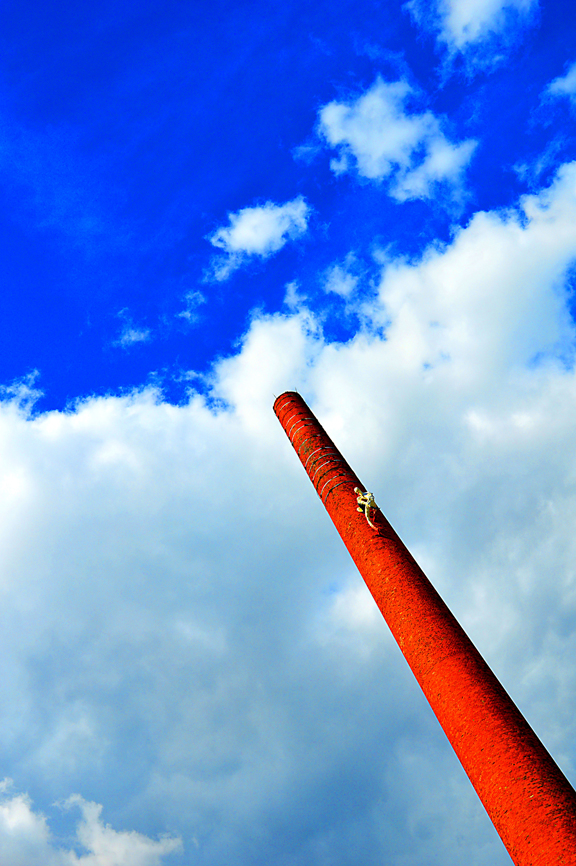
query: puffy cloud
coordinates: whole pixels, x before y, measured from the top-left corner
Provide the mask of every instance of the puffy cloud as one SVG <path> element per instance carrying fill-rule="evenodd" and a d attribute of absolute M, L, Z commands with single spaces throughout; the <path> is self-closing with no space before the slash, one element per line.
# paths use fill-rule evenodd
<path fill-rule="evenodd" d="M 527 24 L 538 7 L 538 0 L 439 0 L 431 7 L 418 0 L 410 0 L 405 5 L 418 23 L 438 32 L 438 37 L 452 51 L 464 52 L 479 47 L 488 40 L 500 37 L 504 38 L 520 23 Z"/>
<path fill-rule="evenodd" d="M 319 113 L 319 130 L 328 145 L 338 151 L 338 156 L 331 161 L 331 168 L 338 174 L 350 170 L 353 164 L 360 176 L 376 181 L 387 180 L 390 194 L 400 201 L 431 196 L 434 186 L 439 183 L 448 184 L 455 192 L 460 185 L 463 171 L 469 162 L 475 147 L 475 142 L 470 140 L 455 144 L 451 143 L 442 132 L 440 120 L 431 112 L 415 113 L 406 110 L 406 101 L 415 94 L 406 81 L 386 82 L 378 77 L 373 85 L 363 94 L 350 102 L 334 101 L 324 106 Z"/>
<path fill-rule="evenodd" d="M 251 256 L 267 258 L 280 250 L 289 240 L 293 240 L 306 233 L 310 211 L 309 204 L 300 196 L 281 205 L 266 201 L 265 205 L 244 208 L 237 212 L 228 214 L 229 225 L 219 228 L 208 238 L 212 244 L 225 252 L 225 257 L 214 260 L 212 275 L 218 280 L 224 280 Z"/>
<path fill-rule="evenodd" d="M 346 299 L 350 297 L 354 292 L 357 286 L 359 279 L 358 274 L 354 272 L 357 268 L 356 260 L 352 254 L 349 254 L 343 262 L 332 265 L 325 273 L 324 288 L 326 292 L 336 294 Z"/>
<path fill-rule="evenodd" d="M 418 261 L 389 260 L 384 264 L 376 298 L 365 305 L 362 330 L 347 343 L 328 342 L 317 317 L 301 301 L 285 314 L 255 316 L 238 352 L 217 362 L 205 394 L 193 394 L 187 405 L 171 406 L 150 389 L 127 396 L 88 399 L 67 411 L 33 415 L 15 393 L 0 403 L 0 572 L 3 690 L 0 754 L 6 771 L 31 791 L 42 812 L 74 791 L 103 804 L 112 827 L 134 827 L 149 857 L 180 863 L 261 862 L 403 863 L 408 865 L 510 862 L 338 539 L 270 408 L 275 393 L 298 387 L 562 766 L 575 779 L 576 542 L 574 325 L 570 315 L 567 275 L 576 256 L 576 164 L 562 170 L 549 190 L 523 200 L 516 211 L 478 214 L 446 246 L 432 248 Z M 134 835 L 104 827 L 96 806 L 82 806 L 82 824 L 72 837 L 21 800 L 13 802 L 39 855 L 3 857 L 6 866 L 28 862 L 65 863 L 64 854 L 107 865 L 103 852 L 137 842 Z M 182 837 L 185 855 L 175 850 L 174 836 Z"/>
<path fill-rule="evenodd" d="M 294 313 L 306 305 L 307 297 L 299 292 L 299 284 L 295 281 L 294 281 L 287 284 L 284 300 L 284 305 Z"/>
<path fill-rule="evenodd" d="M 102 808 L 99 804 L 87 802 L 77 795 L 71 797 L 63 804 L 63 808 L 78 807 L 81 812 L 81 819 L 77 825 L 72 848 L 57 844 L 49 829 L 46 817 L 33 811 L 30 798 L 23 794 L 7 795 L 8 786 L 6 779 L 1 787 L 4 795 L 0 802 L 0 843 L 4 863 L 8 866 L 30 866 L 31 862 L 50 866 L 161 866 L 166 855 L 181 850 L 181 841 L 175 838 L 166 838 L 156 841 L 134 831 L 116 831 L 99 821 Z M 83 849 L 85 853 L 77 854 L 75 847 Z"/>

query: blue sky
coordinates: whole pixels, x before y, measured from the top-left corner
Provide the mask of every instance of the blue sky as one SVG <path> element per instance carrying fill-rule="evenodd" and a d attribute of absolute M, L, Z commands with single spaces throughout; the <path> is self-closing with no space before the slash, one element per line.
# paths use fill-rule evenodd
<path fill-rule="evenodd" d="M 0 319 L 0 559 L 2 691 L 0 724 L 0 846 L 5 866 L 129 866 L 249 864 L 444 866 L 503 866 L 510 861 L 271 412 L 274 395 L 295 387 L 303 394 L 571 780 L 576 782 L 576 541 L 576 410 L 574 269 L 576 261 L 576 24 L 569 4 L 531 0 L 448 0 L 444 2 L 144 3 L 5 3 L 0 11 L 0 164 L 3 313 Z"/>
<path fill-rule="evenodd" d="M 356 327 L 323 292 L 323 275 L 334 263 L 352 254 L 365 293 L 376 276 L 375 247 L 417 257 L 430 242 L 445 241 L 478 210 L 515 206 L 519 195 L 548 181 L 559 163 L 574 156 L 569 96 L 547 101 L 546 86 L 566 71 L 575 47 L 563 4 L 513 3 L 491 14 L 489 4 L 470 4 L 471 21 L 463 25 L 438 12 L 422 21 L 416 6 L 387 3 L 251 4 L 249 10 L 226 2 L 213 4 L 103 4 L 96 15 L 90 5 L 5 4 L 2 13 L 2 155 L 4 294 L 2 381 L 7 383 L 37 370 L 43 408 L 62 408 L 76 397 L 138 387 L 154 376 L 172 401 L 184 400 L 183 375 L 209 370 L 215 356 L 231 354 L 255 307 L 272 313 L 281 309 L 286 283 L 299 281 L 315 306 L 323 306 L 334 338 L 347 339 Z M 329 104 L 353 105 L 380 82 L 407 89 L 391 117 L 381 117 L 384 128 L 405 118 L 434 118 L 436 133 L 452 145 L 471 143 L 443 181 L 406 192 L 401 199 L 390 194 L 402 155 L 415 167 L 426 154 L 426 135 L 408 138 L 392 158 L 390 174 L 381 166 L 366 174 L 351 154 L 348 172 L 330 169 L 338 153 L 320 119 Z M 299 197 L 308 204 L 307 227 L 273 256 L 248 255 L 226 280 L 210 280 L 214 251 L 209 239 L 234 213 L 269 202 L 281 205 Z"/>

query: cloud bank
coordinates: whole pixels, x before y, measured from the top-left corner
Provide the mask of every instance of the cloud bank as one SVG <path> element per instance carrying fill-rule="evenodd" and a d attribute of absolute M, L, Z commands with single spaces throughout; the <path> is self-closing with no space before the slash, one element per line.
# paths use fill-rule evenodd
<path fill-rule="evenodd" d="M 345 343 L 327 339 L 320 318 L 301 303 L 287 313 L 255 316 L 238 352 L 216 363 L 206 393 L 192 393 L 186 406 L 168 405 L 155 390 L 85 400 L 66 411 L 32 415 L 15 393 L 0 403 L 0 531 L 1 651 L 4 667 L 0 751 L 4 768 L 36 802 L 7 796 L 0 840 L 6 866 L 21 866 L 25 850 L 40 851 L 42 862 L 100 864 L 121 863 L 274 864 L 331 862 L 372 866 L 388 861 L 406 866 L 507 864 L 509 860 L 304 474 L 271 409 L 273 397 L 288 388 L 299 388 L 571 780 L 576 774 L 576 574 L 575 327 L 569 312 L 571 267 L 576 257 L 576 164 L 565 165 L 549 189 L 522 200 L 514 211 L 478 213 L 451 241 L 413 261 L 387 258 L 357 334 Z M 83 818 L 74 835 L 39 817 L 75 790 Z M 36 848 L 9 847 L 15 825 Z M 96 803 L 103 803 L 110 828 L 102 824 Z"/>
<path fill-rule="evenodd" d="M 376 181 L 386 180 L 389 194 L 399 201 L 431 197 L 440 183 L 448 186 L 454 194 L 461 188 L 463 171 L 471 159 L 476 143 L 470 140 L 455 144 L 451 143 L 442 131 L 440 120 L 429 111 L 420 114 L 408 111 L 405 103 L 415 95 L 413 90 L 406 81 L 386 82 L 379 78 L 364 94 L 348 102 L 334 100 L 319 111 L 319 132 L 329 146 L 336 149 L 338 154 L 331 162 L 332 171 L 339 174 L 355 169 L 360 177 Z"/>

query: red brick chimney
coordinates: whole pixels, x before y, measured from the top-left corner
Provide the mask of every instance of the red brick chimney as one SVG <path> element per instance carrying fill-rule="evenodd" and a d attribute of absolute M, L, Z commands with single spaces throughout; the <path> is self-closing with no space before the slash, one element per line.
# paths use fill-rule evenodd
<path fill-rule="evenodd" d="M 293 446 L 469 778 L 516 866 L 565 866 L 576 863 L 576 793 L 370 496 L 298 393 L 286 392 L 276 400 L 273 407 Z"/>

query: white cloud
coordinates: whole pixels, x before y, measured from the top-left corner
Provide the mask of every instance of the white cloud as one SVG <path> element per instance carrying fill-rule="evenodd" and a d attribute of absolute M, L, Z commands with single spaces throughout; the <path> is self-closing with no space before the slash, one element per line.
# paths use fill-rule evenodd
<path fill-rule="evenodd" d="M 354 255 L 350 253 L 343 262 L 334 264 L 327 270 L 324 276 L 324 288 L 326 292 L 336 294 L 345 299 L 349 298 L 354 292 L 357 286 L 359 279 L 358 273 L 353 272 L 358 269 Z"/>
<path fill-rule="evenodd" d="M 56 842 L 49 829 L 46 818 L 33 810 L 29 796 L 18 794 L 8 796 L 6 792 L 9 786 L 6 779 L 2 787 L 4 796 L 0 801 L 0 847 L 2 851 L 2 861 L 5 866 L 29 866 L 36 863 L 45 866 L 161 866 L 165 856 L 181 850 L 181 841 L 175 838 L 164 838 L 157 842 L 135 831 L 116 831 L 99 821 L 102 808 L 99 804 L 87 802 L 78 795 L 72 796 L 63 804 L 64 808 L 79 807 L 82 819 L 77 824 L 72 847 L 64 847 Z M 77 854 L 76 848 L 82 849 L 84 853 Z"/>
<path fill-rule="evenodd" d="M 293 312 L 296 312 L 306 305 L 307 297 L 301 293 L 299 284 L 295 281 L 294 281 L 287 284 L 284 300 L 284 305 Z"/>
<path fill-rule="evenodd" d="M 557 97 L 569 97 L 573 102 L 576 98 L 576 62 L 571 64 L 564 76 L 557 77 L 550 83 L 546 89 L 546 93 L 550 96 Z"/>
<path fill-rule="evenodd" d="M 124 321 L 119 337 L 114 341 L 112 345 L 117 347 L 128 348 L 138 343 L 147 342 L 151 339 L 152 335 L 150 329 L 136 325 L 133 321 L 126 308 L 124 308 L 116 315 Z"/>
<path fill-rule="evenodd" d="M 0 402 L 0 642 L 4 690 L 0 744 L 3 767 L 34 794 L 35 805 L 7 796 L 3 836 L 21 826 L 21 839 L 3 850 L 2 866 L 81 863 L 110 866 L 106 852 L 134 851 L 137 865 L 167 856 L 178 835 L 187 854 L 173 850 L 166 862 L 182 864 L 317 862 L 383 863 L 501 866 L 510 862 L 494 832 L 350 562 L 271 410 L 273 396 L 290 387 L 302 392 L 571 779 L 576 779 L 576 570 L 575 332 L 564 276 L 576 257 L 576 165 L 568 165 L 547 192 L 523 199 L 521 213 L 478 213 L 449 245 L 431 248 L 420 261 L 390 260 L 384 265 L 376 299 L 364 305 L 365 327 L 348 343 L 328 342 L 314 314 L 300 306 L 285 314 L 255 316 L 239 352 L 215 364 L 208 396 L 194 395 L 186 406 L 170 406 L 151 389 L 128 396 L 87 399 L 73 409 L 31 417 L 17 399 Z M 135 827 L 141 836 L 105 827 L 95 806 L 81 806 L 83 819 L 74 832 L 42 817 L 54 802 L 79 789 L 89 801 L 102 802 L 111 827 Z"/>
<path fill-rule="evenodd" d="M 197 323 L 200 317 L 197 309 L 206 302 L 206 299 L 202 293 L 196 290 L 187 292 L 184 298 L 186 304 L 185 309 L 178 313 L 177 316 L 186 320 L 189 324 L 193 324 Z"/>
<path fill-rule="evenodd" d="M 213 245 L 221 249 L 227 255 L 213 261 L 213 276 L 218 280 L 224 280 L 251 256 L 267 258 L 277 252 L 289 241 L 302 236 L 306 232 L 310 213 L 310 208 L 303 198 L 300 196 L 281 205 L 266 201 L 265 205 L 244 208 L 237 212 L 228 214 L 229 225 L 220 228 L 208 238 Z"/>
<path fill-rule="evenodd" d="M 470 161 L 476 142 L 469 140 L 457 144 L 451 143 L 442 131 L 439 119 L 430 110 L 419 114 L 406 110 L 406 102 L 413 94 L 412 88 L 405 81 L 387 82 L 378 77 L 372 87 L 359 97 L 348 102 L 334 101 L 324 106 L 319 113 L 319 129 L 329 146 L 337 150 L 339 156 L 330 163 L 336 174 L 351 170 L 353 163 L 360 176 L 377 181 L 388 180 L 390 195 L 400 200 L 431 197 L 436 183 L 445 183 L 455 191 L 460 187 L 464 170 Z"/>
<path fill-rule="evenodd" d="M 438 31 L 438 38 L 452 50 L 463 52 L 497 36 L 506 36 L 506 31 L 520 23 L 528 23 L 538 6 L 538 0 L 438 0 L 432 8 L 419 0 L 412 0 L 405 5 L 418 23 Z"/>
<path fill-rule="evenodd" d="M 128 325 L 125 325 L 115 345 L 119 345 L 123 347 L 127 347 L 137 343 L 150 341 L 151 333 L 148 328 L 140 328 Z"/>

